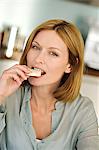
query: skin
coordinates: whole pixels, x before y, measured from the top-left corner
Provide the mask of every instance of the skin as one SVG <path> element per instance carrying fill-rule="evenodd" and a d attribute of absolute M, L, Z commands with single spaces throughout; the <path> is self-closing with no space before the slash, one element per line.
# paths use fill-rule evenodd
<path fill-rule="evenodd" d="M 35 129 L 36 135 L 37 138 L 41 139 L 49 135 L 51 132 L 52 111 L 55 109 L 55 104 L 57 100 L 54 98 L 53 93 L 56 89 L 59 84 L 62 77 L 64 73 L 70 73 L 71 70 L 70 65 L 68 62 L 68 52 L 67 47 L 65 44 L 55 31 L 50 30 L 46 30 L 38 33 L 33 41 L 32 46 L 29 51 L 27 55 L 27 66 L 25 65 L 15 65 L 8 69 L 4 71 L 1 77 L 0 78 L 0 104 L 2 104 L 3 103 L 5 98 L 10 95 L 19 88 L 19 87 L 22 83 L 24 80 L 28 80 L 31 85 L 32 85 L 31 94 L 30 104 L 32 116 L 33 128 Z M 46 72 L 46 74 L 40 77 L 28 77 L 30 76 L 26 75 L 32 71 L 30 70 L 32 67 L 36 67 L 41 69 Z"/>
<path fill-rule="evenodd" d="M 17 64 L 4 71 L 0 77 L 0 103 L 1 105 L 4 101 L 6 97 L 7 97 L 17 90 L 24 80 L 27 80 L 28 76 L 27 77 L 27 73 L 30 73 L 30 70 L 27 66 L 23 65 L 19 65 Z"/>
<path fill-rule="evenodd" d="M 60 37 L 59 37 L 55 31 L 51 31 L 47 30 L 46 31 L 42 31 L 39 33 L 37 35 L 33 41 L 32 46 L 30 50 L 27 55 L 27 64 L 29 68 L 36 67 L 41 69 L 45 71 L 47 73 L 46 74 L 40 77 L 30 77 L 28 80 L 31 85 L 33 85 L 32 87 L 32 91 L 31 102 L 30 100 L 32 115 L 33 127 L 35 128 L 36 136 L 36 137 L 40 139 L 44 138 L 50 134 L 51 132 L 51 119 L 52 112 L 55 108 L 55 104 L 57 100 L 53 97 L 53 91 L 57 88 L 64 73 L 69 73 L 71 69 L 70 66 L 70 64 L 68 62 L 68 52 L 67 47 Z M 46 127 L 45 125 L 46 123 Z"/>
<path fill-rule="evenodd" d="M 44 104 L 45 106 L 45 110 L 47 106 L 47 102 L 49 104 L 50 99 L 54 99 L 53 94 L 53 92 L 57 87 L 64 73 L 69 73 L 70 71 L 70 65 L 68 62 L 68 52 L 67 47 L 65 44 L 55 31 L 46 30 L 44 31 L 39 32 L 33 41 L 32 46 L 27 55 L 27 66 L 30 68 L 34 67 L 40 68 L 46 72 L 46 74 L 40 77 L 30 77 L 28 80 L 31 85 L 33 85 L 32 90 L 32 98 L 36 100 L 35 101 L 36 105 L 43 105 L 43 107 L 40 106 L 40 108 L 44 108 Z M 45 100 L 46 98 L 46 102 Z"/>

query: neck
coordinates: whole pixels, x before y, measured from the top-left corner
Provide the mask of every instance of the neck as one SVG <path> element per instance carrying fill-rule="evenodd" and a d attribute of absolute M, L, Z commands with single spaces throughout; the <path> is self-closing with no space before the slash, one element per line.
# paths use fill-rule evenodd
<path fill-rule="evenodd" d="M 42 113 L 46 113 L 55 109 L 55 106 L 56 100 L 53 95 L 53 90 L 49 88 L 45 87 L 41 88 L 43 87 L 32 87 L 32 92 L 31 90 L 32 94 L 31 99 L 31 104 L 34 110 L 39 112 Z"/>

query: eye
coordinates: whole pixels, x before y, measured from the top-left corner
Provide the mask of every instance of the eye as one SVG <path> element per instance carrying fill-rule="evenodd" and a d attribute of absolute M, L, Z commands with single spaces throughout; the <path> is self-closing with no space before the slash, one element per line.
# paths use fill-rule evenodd
<path fill-rule="evenodd" d="M 35 50 L 40 50 L 40 47 L 35 44 L 32 44 L 31 48 Z"/>
<path fill-rule="evenodd" d="M 58 57 L 59 55 L 55 52 L 50 52 L 50 55 Z"/>

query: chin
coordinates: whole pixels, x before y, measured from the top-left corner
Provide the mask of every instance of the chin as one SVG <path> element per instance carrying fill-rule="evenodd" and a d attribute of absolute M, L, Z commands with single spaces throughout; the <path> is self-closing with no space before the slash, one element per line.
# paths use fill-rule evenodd
<path fill-rule="evenodd" d="M 32 77 L 28 78 L 28 83 L 29 81 L 30 85 L 35 86 L 44 86 L 53 85 L 51 86 L 55 85 L 54 86 L 59 84 L 59 79 L 58 81 L 54 80 L 50 80 L 44 79 L 41 80 L 40 78 L 30 78 Z"/>
<path fill-rule="evenodd" d="M 43 84 L 41 82 L 34 80 L 30 78 L 29 77 L 28 81 L 30 85 L 35 86 L 41 86 Z"/>

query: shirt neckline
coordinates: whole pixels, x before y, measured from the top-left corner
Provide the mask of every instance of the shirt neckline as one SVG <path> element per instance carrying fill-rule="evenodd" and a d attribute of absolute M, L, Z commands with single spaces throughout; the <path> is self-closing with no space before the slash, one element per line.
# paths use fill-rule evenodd
<path fill-rule="evenodd" d="M 25 88 L 24 92 L 24 96 L 23 101 L 26 102 L 30 101 L 31 95 L 31 86 L 30 85 L 26 85 Z M 55 110 L 52 111 L 56 111 L 61 109 L 61 107 L 63 107 L 65 103 L 62 101 L 56 101 L 55 106 Z"/>

